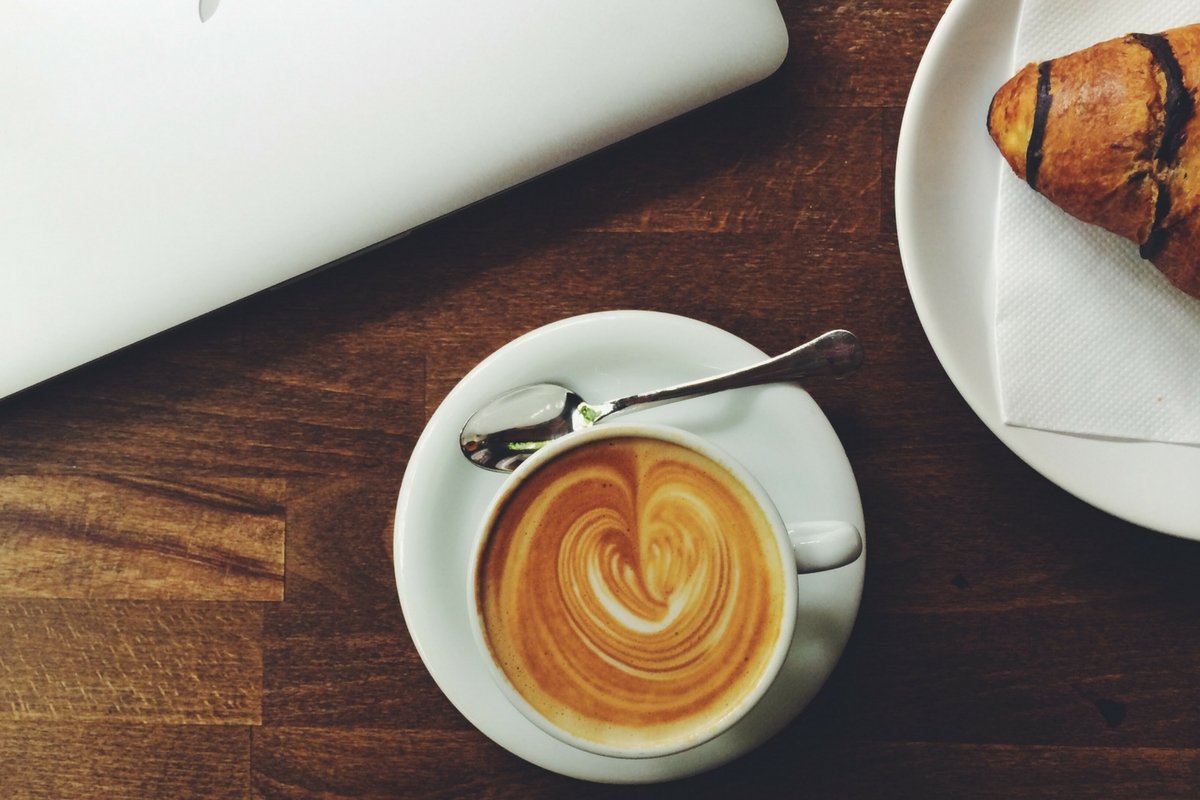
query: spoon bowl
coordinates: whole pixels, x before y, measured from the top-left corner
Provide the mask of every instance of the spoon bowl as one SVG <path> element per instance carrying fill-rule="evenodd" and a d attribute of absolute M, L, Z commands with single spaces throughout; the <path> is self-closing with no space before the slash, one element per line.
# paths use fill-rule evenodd
<path fill-rule="evenodd" d="M 861 366 L 863 352 L 857 337 L 848 331 L 835 329 L 772 359 L 719 375 L 646 393 L 637 394 L 598 404 L 590 404 L 569 388 L 547 383 L 518 387 L 497 397 L 470 417 L 460 433 L 460 449 L 472 463 L 493 471 L 510 472 L 531 455 L 555 439 L 592 426 L 608 416 L 636 407 L 647 407 L 732 389 L 819 376 L 843 377 Z"/>

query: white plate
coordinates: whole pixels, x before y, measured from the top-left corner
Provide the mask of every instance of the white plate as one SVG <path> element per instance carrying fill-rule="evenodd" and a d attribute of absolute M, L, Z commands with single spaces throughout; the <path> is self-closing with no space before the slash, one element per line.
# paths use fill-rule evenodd
<path fill-rule="evenodd" d="M 915 307 L 934 350 L 956 387 L 983 422 L 1015 453 L 1051 481 L 1090 504 L 1136 524 L 1191 539 L 1200 539 L 1200 447 L 1154 443 L 1126 442 L 1075 436 L 1004 425 L 1000 412 L 995 366 L 993 246 L 1001 159 L 985 129 L 986 110 L 995 91 L 1014 73 L 1013 54 L 1021 0 L 953 0 L 935 31 L 915 77 L 901 129 L 896 170 L 896 215 L 901 256 Z M 1114 368 L 1113 380 L 1120 380 L 1119 368 Z"/>
<path fill-rule="evenodd" d="M 763 352 L 727 332 L 688 318 L 642 311 L 614 311 L 567 319 L 532 332 L 503 347 L 471 371 L 446 397 L 416 444 L 399 492 L 394 535 L 396 578 L 404 616 L 417 649 L 439 687 L 468 720 L 497 743 L 530 762 L 568 776 L 595 781 L 630 783 L 675 779 L 716 767 L 758 746 L 796 716 L 823 685 L 843 651 L 857 614 L 862 591 L 865 557 L 845 568 L 799 578 L 801 613 L 796 634 L 779 679 L 757 707 L 736 727 L 706 744 L 677 755 L 629 761 L 591 754 L 566 745 L 539 729 L 508 704 L 489 675 L 471 637 L 468 619 L 468 567 L 472 542 L 486 506 L 504 479 L 470 464 L 458 451 L 458 432 L 468 416 L 487 400 L 521 384 L 549 381 L 570 385 L 587 398 L 603 400 L 720 372 L 762 360 Z M 669 424 L 705 436 L 737 458 L 759 479 L 786 519 L 845 519 L 865 530 L 856 483 L 840 441 L 811 397 L 796 385 L 778 385 L 737 391 L 629 413 L 624 419 Z"/>

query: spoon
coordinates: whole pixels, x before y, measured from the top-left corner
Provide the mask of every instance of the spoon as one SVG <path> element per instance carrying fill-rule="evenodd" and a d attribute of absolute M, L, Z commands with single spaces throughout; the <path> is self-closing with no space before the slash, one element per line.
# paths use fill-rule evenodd
<path fill-rule="evenodd" d="M 589 427 L 613 414 L 635 407 L 655 405 L 731 389 L 826 375 L 839 377 L 854 371 L 862 363 L 863 353 L 857 337 L 848 331 L 834 329 L 790 351 L 763 362 L 708 378 L 593 405 L 568 388 L 547 383 L 524 386 L 501 395 L 469 418 L 460 433 L 460 447 L 464 455 L 478 466 L 498 472 L 510 472 L 535 452 L 555 439 Z"/>

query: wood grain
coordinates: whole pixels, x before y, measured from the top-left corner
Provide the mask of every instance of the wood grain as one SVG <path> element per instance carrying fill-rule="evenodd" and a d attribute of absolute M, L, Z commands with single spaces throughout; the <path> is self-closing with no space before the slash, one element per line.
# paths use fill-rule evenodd
<path fill-rule="evenodd" d="M 165 723 L 202 725 L 259 724 L 262 716 L 262 618 L 260 605 L 239 603 L 41 600 L 0 600 L 0 720 L 16 721 Z"/>
<path fill-rule="evenodd" d="M 311 800 L 315 798 L 483 797 L 488 798 L 695 798 L 699 800 L 735 797 L 878 798 L 953 797 L 991 798 L 1032 797 L 1111 798 L 1115 796 L 1186 797 L 1200 778 L 1200 750 L 1138 748 L 1017 747 L 1006 745 L 828 740 L 770 744 L 738 762 L 705 775 L 659 785 L 627 786 L 586 783 L 545 772 L 527 773 L 518 759 L 498 749 L 478 756 L 478 734 L 471 732 L 431 732 L 423 729 L 353 733 L 338 729 L 280 728 L 256 739 L 254 786 L 258 796 L 275 800 Z"/>
<path fill-rule="evenodd" d="M 62 800 L 66 798 L 104 798 L 108 800 L 144 800 L 148 798 L 202 797 L 211 800 L 247 800 L 253 796 L 249 789 L 251 729 L 237 726 L 217 727 L 158 725 L 16 723 L 0 721 L 0 795 L 9 800 Z"/>
<path fill-rule="evenodd" d="M 144 478 L 43 474 L 0 477 L 0 595 L 11 597 L 213 600 L 282 600 L 284 569 L 284 538 L 283 481 L 242 479 L 184 484 Z"/>
<path fill-rule="evenodd" d="M 764 82 L 294 284 L 238 303 L 0 403 L 0 798 L 688 798 L 1195 798 L 1200 784 L 1200 546 L 1154 534 L 1088 507 L 1021 463 L 971 412 L 930 349 L 904 280 L 894 216 L 895 152 L 911 77 L 948 0 L 782 0 L 792 47 L 780 71 Z M 769 742 L 730 765 L 661 786 L 625 787 L 578 782 L 522 761 L 479 733 L 440 692 L 404 626 L 391 559 L 394 506 L 413 445 L 442 398 L 478 361 L 519 334 L 572 315 L 616 308 L 651 309 L 705 320 L 774 354 L 830 327 L 858 332 L 868 355 L 859 375 L 810 387 L 844 445 L 863 496 L 870 553 L 860 619 L 838 669 L 807 710 Z"/>

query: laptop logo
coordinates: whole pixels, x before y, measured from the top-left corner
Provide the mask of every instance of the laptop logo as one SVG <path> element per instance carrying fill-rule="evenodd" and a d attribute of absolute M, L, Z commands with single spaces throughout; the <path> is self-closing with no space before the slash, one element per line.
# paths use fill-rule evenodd
<path fill-rule="evenodd" d="M 221 0 L 199 0 L 199 13 L 201 22 L 206 22 L 214 15 Z"/>

